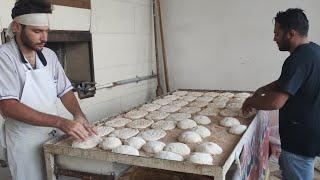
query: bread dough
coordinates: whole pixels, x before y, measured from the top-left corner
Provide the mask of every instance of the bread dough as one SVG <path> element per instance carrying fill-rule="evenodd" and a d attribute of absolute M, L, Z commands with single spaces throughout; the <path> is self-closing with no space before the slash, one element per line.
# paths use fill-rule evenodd
<path fill-rule="evenodd" d="M 124 128 L 116 130 L 108 136 L 113 137 L 117 137 L 121 139 L 128 139 L 138 134 L 139 132 L 139 130 L 130 128 Z"/>
<path fill-rule="evenodd" d="M 198 112 L 201 111 L 201 108 L 197 107 L 182 107 L 179 112 L 184 113 L 193 114 Z"/>
<path fill-rule="evenodd" d="M 231 117 L 225 117 L 224 119 L 220 121 L 220 125 L 224 126 L 225 127 L 230 127 L 235 125 L 239 125 L 240 123 L 238 119 Z"/>
<path fill-rule="evenodd" d="M 163 120 L 159 120 L 161 121 L 158 121 L 153 124 L 152 124 L 151 128 L 156 129 L 161 129 L 167 131 L 165 130 L 170 130 L 175 129 L 176 125 L 176 121 Z"/>
<path fill-rule="evenodd" d="M 181 109 L 181 107 L 176 105 L 164 105 L 166 106 L 162 106 L 160 109 L 160 111 L 171 113 L 176 112 Z"/>
<path fill-rule="evenodd" d="M 239 111 L 242 107 L 242 103 L 232 102 L 233 103 L 228 103 L 226 107 L 228 109 L 232 111 Z"/>
<path fill-rule="evenodd" d="M 118 147 L 113 149 L 112 150 L 113 153 L 117 153 L 129 155 L 139 156 L 139 151 L 133 147 L 126 145 L 122 145 Z"/>
<path fill-rule="evenodd" d="M 155 121 L 160 120 L 164 119 L 170 115 L 171 114 L 166 112 L 160 111 L 152 111 L 154 112 L 150 112 L 146 117 L 146 119 L 157 120 Z"/>
<path fill-rule="evenodd" d="M 176 100 L 181 96 L 171 95 L 166 95 L 168 96 L 164 96 L 163 99 L 168 99 L 172 101 Z"/>
<path fill-rule="evenodd" d="M 198 98 L 195 100 L 198 101 L 210 102 L 215 98 L 211 96 L 203 96 Z"/>
<path fill-rule="evenodd" d="M 228 109 L 224 109 L 222 110 L 221 110 L 219 114 L 222 116 L 227 117 L 233 117 L 238 115 L 238 113 L 239 112 Z"/>
<path fill-rule="evenodd" d="M 124 141 L 124 144 L 127 145 L 131 146 L 138 150 L 140 150 L 143 145 L 147 143 L 146 142 L 143 138 L 139 137 L 132 137 Z"/>
<path fill-rule="evenodd" d="M 139 109 L 145 111 L 150 112 L 154 111 L 160 108 L 161 106 L 162 105 L 151 103 L 149 104 L 145 104 Z"/>
<path fill-rule="evenodd" d="M 148 113 L 147 111 L 141 110 L 135 110 L 137 109 L 130 111 L 124 115 L 126 116 L 124 117 L 131 119 L 140 119 L 147 115 Z"/>
<path fill-rule="evenodd" d="M 72 142 L 72 146 L 73 148 L 90 149 L 96 147 L 102 140 L 99 136 L 95 135 L 92 136 L 91 136 L 86 140 L 84 141 L 80 140 L 76 140 Z"/>
<path fill-rule="evenodd" d="M 191 114 L 189 113 L 173 113 L 175 114 L 170 114 L 166 119 L 166 120 L 177 121 L 181 121 L 186 119 L 191 118 Z"/>
<path fill-rule="evenodd" d="M 148 127 L 152 125 L 154 122 L 153 120 L 145 119 L 139 119 L 135 120 L 127 124 L 126 126 L 130 128 L 139 129 L 143 129 Z"/>
<path fill-rule="evenodd" d="M 166 105 L 172 102 L 172 100 L 168 99 L 157 99 L 153 101 L 154 104 L 158 104 L 164 106 L 162 105 Z"/>
<path fill-rule="evenodd" d="M 100 137 L 106 136 L 107 135 L 114 131 L 114 128 L 112 127 L 107 126 L 103 125 L 99 126 L 97 128 L 97 135 Z"/>
<path fill-rule="evenodd" d="M 201 136 L 197 133 L 193 131 L 187 131 L 185 132 L 184 132 L 180 135 L 178 139 L 179 141 L 180 142 L 189 144 L 187 143 L 197 143 L 202 141 L 202 140 Z"/>
<path fill-rule="evenodd" d="M 218 108 L 206 107 L 208 108 L 204 109 L 198 113 L 199 115 L 210 116 L 217 116 L 219 114 L 220 110 Z"/>
<path fill-rule="evenodd" d="M 100 141 L 99 147 L 105 150 L 111 150 L 118 147 L 122 145 L 122 143 L 120 139 L 115 137 L 106 137 L 106 139 L 105 137 L 101 143 Z"/>
<path fill-rule="evenodd" d="M 177 92 L 173 92 L 172 94 L 178 96 L 184 96 L 189 93 L 186 91 L 175 91 Z"/>
<path fill-rule="evenodd" d="M 208 105 L 208 102 L 202 101 L 196 101 L 192 102 L 187 106 L 192 107 L 196 107 L 200 108 L 204 107 Z"/>
<path fill-rule="evenodd" d="M 207 153 L 194 152 L 196 153 L 191 153 L 193 154 L 189 157 L 189 161 L 193 163 L 200 164 L 212 165 L 213 163 L 213 159 L 211 155 Z"/>
<path fill-rule="evenodd" d="M 158 153 L 163 150 L 164 146 L 165 148 L 165 143 L 158 141 L 150 141 L 146 143 L 142 148 L 145 152 L 150 153 Z"/>
<path fill-rule="evenodd" d="M 193 118 L 196 123 L 202 125 L 207 125 L 211 123 L 211 121 L 209 117 L 202 115 L 197 115 Z"/>
<path fill-rule="evenodd" d="M 230 130 L 229 128 L 229 133 L 237 135 L 240 135 L 244 133 L 247 128 L 247 126 L 243 125 L 233 125 L 235 126 L 231 126 Z"/>
<path fill-rule="evenodd" d="M 191 150 L 190 149 L 186 144 L 178 142 L 174 143 L 167 144 L 164 148 L 164 151 L 167 151 L 172 152 L 178 154 L 182 156 L 186 156 L 190 154 Z"/>
<path fill-rule="evenodd" d="M 180 129 L 190 129 L 198 125 L 197 124 L 195 121 L 194 121 L 190 119 L 186 119 L 181 121 L 180 120 L 177 124 L 177 127 Z"/>
<path fill-rule="evenodd" d="M 161 151 L 158 153 L 156 153 L 154 157 L 156 158 L 170 160 L 179 161 L 183 161 L 183 157 L 181 155 L 171 152 L 165 151 Z"/>
<path fill-rule="evenodd" d="M 209 106 L 206 107 L 214 109 L 220 108 L 222 108 L 226 107 L 227 101 L 215 101 L 213 102 L 207 105 Z"/>
<path fill-rule="evenodd" d="M 156 141 L 166 136 L 166 132 L 164 130 L 158 129 L 152 129 L 141 133 L 142 138 L 147 141 Z"/>
<path fill-rule="evenodd" d="M 211 142 L 207 142 L 203 143 L 201 145 L 197 146 L 195 151 L 197 152 L 201 152 L 210 154 L 215 155 L 221 154 L 223 151 L 223 150 L 218 144 Z"/>
<path fill-rule="evenodd" d="M 188 102 L 194 101 L 194 100 L 198 98 L 194 96 L 191 96 L 187 95 L 189 96 L 184 96 L 180 99 Z"/>
<path fill-rule="evenodd" d="M 122 127 L 126 125 L 128 123 L 132 121 L 133 120 L 131 120 L 127 118 L 123 118 L 119 117 L 121 118 L 115 118 L 111 120 L 107 121 L 106 121 L 104 125 L 107 126 L 113 127 L 116 128 Z"/>
<path fill-rule="evenodd" d="M 189 91 L 188 96 L 192 96 L 199 97 L 203 95 L 205 93 L 201 92 L 190 92 Z"/>
<path fill-rule="evenodd" d="M 181 100 L 177 100 L 175 101 L 174 101 L 170 104 L 173 105 L 174 105 L 182 107 L 187 105 L 188 104 L 190 103 L 187 101 Z"/>
<path fill-rule="evenodd" d="M 191 130 L 197 133 L 203 138 L 209 137 L 211 135 L 211 131 L 207 128 L 203 126 L 197 126 L 191 129 Z"/>

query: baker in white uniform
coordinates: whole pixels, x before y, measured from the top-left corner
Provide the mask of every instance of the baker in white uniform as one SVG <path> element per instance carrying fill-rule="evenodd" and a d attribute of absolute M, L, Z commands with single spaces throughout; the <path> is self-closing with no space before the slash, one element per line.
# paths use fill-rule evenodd
<path fill-rule="evenodd" d="M 5 138 L 9 167 L 13 180 L 41 180 L 46 179 L 45 169 L 43 155 L 42 144 L 51 138 L 54 133 L 53 129 L 58 129 L 76 138 L 85 140 L 89 136 L 96 132 L 86 119 L 72 91 L 72 86 L 59 62 L 55 53 L 51 50 L 44 47 L 47 40 L 49 25 L 48 14 L 52 12 L 51 4 L 44 0 L 20 0 L 15 3 L 15 7 L 12 10 L 12 16 L 13 20 L 8 29 L 8 34 L 11 38 L 11 41 L 0 46 L 0 105 L 1 113 L 5 120 L 4 129 L 1 136 Z M 57 111 L 56 102 L 59 97 L 66 108 L 74 117 L 74 121 L 57 116 Z"/>

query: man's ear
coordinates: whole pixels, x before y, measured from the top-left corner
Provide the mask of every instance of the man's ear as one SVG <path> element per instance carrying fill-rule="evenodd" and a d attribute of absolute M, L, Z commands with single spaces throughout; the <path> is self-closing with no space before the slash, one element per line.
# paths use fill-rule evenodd
<path fill-rule="evenodd" d="M 296 31 L 292 29 L 288 31 L 287 36 L 290 40 L 291 39 L 297 35 L 297 31 Z"/>
<path fill-rule="evenodd" d="M 13 33 L 21 32 L 22 28 L 22 26 L 18 23 L 15 21 L 13 21 L 12 24 L 12 29 Z"/>

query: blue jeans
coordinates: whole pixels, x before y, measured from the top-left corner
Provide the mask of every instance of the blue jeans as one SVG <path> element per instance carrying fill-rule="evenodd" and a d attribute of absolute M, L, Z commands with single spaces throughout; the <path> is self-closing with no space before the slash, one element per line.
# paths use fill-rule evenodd
<path fill-rule="evenodd" d="M 279 160 L 279 163 L 282 176 L 282 180 L 313 180 L 314 172 L 314 158 L 310 157 L 308 157 L 292 153 L 282 150 L 281 153 Z"/>

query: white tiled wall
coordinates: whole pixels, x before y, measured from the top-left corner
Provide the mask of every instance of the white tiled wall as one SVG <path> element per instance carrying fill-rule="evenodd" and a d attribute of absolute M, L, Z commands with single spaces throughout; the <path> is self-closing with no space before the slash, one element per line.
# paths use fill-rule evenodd
<path fill-rule="evenodd" d="M 149 75 L 153 72 L 155 73 L 154 57 L 153 32 L 152 15 L 151 0 L 96 0 L 92 2 L 91 30 L 93 37 L 93 48 L 95 75 L 98 88 L 102 86 L 116 81 Z M 156 84 L 155 79 L 147 81 L 141 82 L 137 84 L 135 83 L 110 89 L 102 89 L 98 91 L 94 98 L 81 100 L 81 106 L 88 115 L 89 119 L 94 120 L 100 119 L 107 114 L 112 116 L 117 112 L 126 110 L 144 102 L 155 96 L 155 92 Z M 94 114 L 97 108 L 104 112 Z"/>

